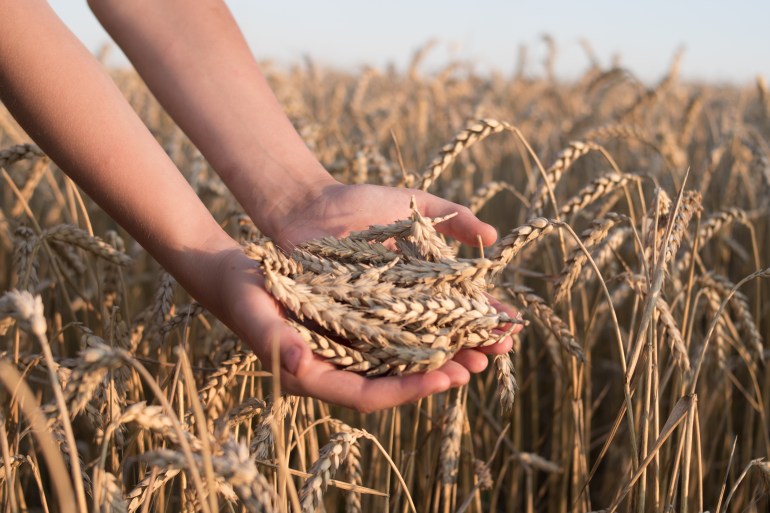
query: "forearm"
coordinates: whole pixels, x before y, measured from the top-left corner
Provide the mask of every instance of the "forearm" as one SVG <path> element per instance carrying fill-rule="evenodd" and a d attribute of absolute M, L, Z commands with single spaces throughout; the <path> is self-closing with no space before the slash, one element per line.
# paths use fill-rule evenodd
<path fill-rule="evenodd" d="M 22 126 L 47 154 L 116 220 L 126 229 L 197 298 L 205 297 L 216 278 L 202 270 L 219 259 L 221 253 L 237 246 L 220 228 L 124 99 L 112 81 L 88 52 L 60 21 L 44 0 L 0 1 L 0 98 Z"/>
<path fill-rule="evenodd" d="M 90 0 L 90 5 L 95 14 L 128 56 L 160 102 L 211 163 L 255 222 L 268 234 L 273 235 L 275 221 L 282 219 L 294 203 L 301 204 L 306 196 L 316 194 L 319 186 L 334 182 L 305 145 L 285 115 L 262 74 L 230 12 L 221 0 L 138 0 L 130 2 L 106 0 Z"/>

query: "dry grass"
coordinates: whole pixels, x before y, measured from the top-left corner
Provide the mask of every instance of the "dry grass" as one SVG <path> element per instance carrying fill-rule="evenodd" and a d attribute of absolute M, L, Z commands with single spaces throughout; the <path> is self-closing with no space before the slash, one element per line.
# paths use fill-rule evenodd
<path fill-rule="evenodd" d="M 437 236 L 434 220 L 420 215 L 337 239 L 310 241 L 286 256 L 259 235 L 194 147 L 166 117 L 132 72 L 114 72 L 115 80 L 217 218 L 264 269 L 269 289 L 293 315 L 292 323 L 319 356 L 352 371 L 371 375 L 415 372 L 438 366 L 460 348 L 492 342 L 511 320 L 493 310 L 483 291 L 515 304 L 531 322 L 509 354 L 494 358 L 494 368 L 473 378 L 469 386 L 368 417 L 305 398 L 273 397 L 269 373 L 238 338 L 187 296 L 113 221 L 74 188 L 57 168 L 26 140 L 4 110 L 0 112 L 0 291 L 0 505 L 7 511 L 312 511 L 324 504 L 327 511 L 626 512 L 767 511 L 770 442 L 768 340 L 770 241 L 770 95 L 763 79 L 750 88 L 681 83 L 677 59 L 659 84 L 647 89 L 626 70 L 593 66 L 575 83 L 556 82 L 550 66 L 545 78 L 482 76 L 460 62 L 431 75 L 419 72 L 425 49 L 416 55 L 407 74 L 369 69 L 356 76 L 308 64 L 287 71 L 264 67 L 291 119 L 323 164 L 341 181 L 419 187 L 467 206 L 500 230 L 501 241 L 484 256 Z"/>

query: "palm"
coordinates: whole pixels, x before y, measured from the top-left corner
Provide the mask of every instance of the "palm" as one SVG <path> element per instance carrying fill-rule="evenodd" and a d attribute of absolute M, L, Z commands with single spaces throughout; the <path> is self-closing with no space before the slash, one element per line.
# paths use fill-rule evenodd
<path fill-rule="evenodd" d="M 273 340 L 278 343 L 282 364 L 281 380 L 283 388 L 292 393 L 312 396 L 363 411 L 370 411 L 399 405 L 468 382 L 471 372 L 479 372 L 487 366 L 486 354 L 503 353 L 510 349 L 510 339 L 482 350 L 462 350 L 438 371 L 401 377 L 365 378 L 350 372 L 342 371 L 312 355 L 295 331 L 283 322 L 277 305 L 262 287 L 261 279 L 250 264 L 238 271 L 238 265 L 229 268 L 237 270 L 227 282 L 228 297 L 237 298 L 232 314 L 239 332 L 252 346 L 263 361 L 270 366 Z M 493 243 L 496 235 L 493 228 L 479 221 L 465 208 L 420 191 L 366 185 L 346 186 L 338 184 L 326 187 L 314 201 L 298 206 L 290 217 L 281 221 L 276 232 L 268 234 L 284 249 L 309 239 L 330 235 L 339 237 L 374 224 L 386 224 L 409 217 L 411 196 L 415 196 L 418 208 L 424 215 L 435 217 L 457 212 L 457 216 L 436 227 L 443 233 L 466 243 L 476 243 L 479 236 L 486 245 Z M 297 368 L 286 368 L 286 362 L 291 360 L 292 351 L 302 353 Z"/>
<path fill-rule="evenodd" d="M 279 245 L 285 249 L 309 239 L 329 235 L 337 237 L 343 236 L 352 231 L 364 229 L 375 224 L 388 224 L 394 221 L 407 218 L 410 214 L 410 202 L 413 195 L 416 199 L 418 208 L 424 215 L 435 217 L 457 212 L 459 215 L 447 222 L 437 226 L 438 230 L 465 243 L 476 244 L 479 234 L 485 244 L 491 244 L 496 236 L 493 228 L 479 221 L 465 208 L 421 191 L 369 185 L 334 185 L 327 188 L 315 201 L 303 206 L 279 228 L 280 233 L 272 234 Z"/>

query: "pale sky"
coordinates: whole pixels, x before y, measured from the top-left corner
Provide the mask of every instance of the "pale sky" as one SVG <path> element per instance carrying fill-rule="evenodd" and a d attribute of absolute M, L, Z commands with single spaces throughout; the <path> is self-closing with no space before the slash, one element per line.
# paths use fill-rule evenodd
<path fill-rule="evenodd" d="M 579 44 L 581 38 L 588 40 L 603 63 L 608 66 L 615 54 L 621 55 L 621 64 L 647 82 L 656 81 L 665 73 L 676 48 L 686 47 L 682 68 L 683 77 L 692 79 L 740 82 L 753 82 L 758 73 L 770 79 L 770 2 L 763 0 L 700 0 L 650 0 L 646 1 L 596 0 L 571 1 L 561 0 L 518 1 L 394 0 L 387 2 L 368 2 L 351 0 L 262 2 L 253 0 L 228 0 L 229 5 L 256 56 L 283 64 L 299 63 L 304 54 L 321 63 L 354 70 L 364 65 L 382 67 L 390 61 L 403 69 L 417 47 L 434 37 L 440 41 L 425 65 L 437 67 L 456 57 L 471 62 L 480 70 L 496 69 L 506 74 L 514 69 L 519 45 L 528 45 L 529 74 L 542 74 L 545 46 L 540 36 L 547 32 L 556 40 L 559 50 L 556 67 L 558 76 L 572 79 L 586 69 L 587 60 Z M 51 4 L 66 23 L 90 49 L 94 50 L 110 39 L 90 12 L 84 0 L 50 0 Z M 118 55 L 113 62 L 121 64 L 126 61 Z"/>

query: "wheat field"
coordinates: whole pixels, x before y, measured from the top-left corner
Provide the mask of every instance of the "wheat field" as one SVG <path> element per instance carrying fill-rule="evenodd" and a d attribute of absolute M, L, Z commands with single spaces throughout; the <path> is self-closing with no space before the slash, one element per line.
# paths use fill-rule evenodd
<path fill-rule="evenodd" d="M 558 81 L 549 63 L 541 77 L 528 74 L 523 52 L 516 73 L 479 75 L 468 63 L 453 62 L 433 73 L 422 69 L 427 47 L 415 53 L 409 68 L 342 72 L 307 61 L 286 69 L 263 62 L 263 70 L 297 130 L 327 169 L 341 181 L 423 189 L 466 206 L 497 228 L 501 238 L 493 248 L 461 247 L 435 233 L 436 222 L 415 211 L 409 219 L 335 239 L 312 240 L 286 255 L 264 239 L 199 153 L 160 108 L 133 71 L 112 70 L 114 80 L 217 219 L 262 267 L 268 287 L 318 356 L 349 370 L 374 376 L 424 371 L 442 364 L 460 348 L 488 344 L 513 324 L 526 324 L 509 355 L 498 356 L 466 386 L 401 407 L 365 415 L 310 399 L 281 395 L 269 371 L 235 335 L 200 306 L 30 141 L 4 109 L 0 111 L 0 498 L 3 511 L 158 512 L 186 511 L 471 512 L 761 512 L 770 509 L 770 375 L 766 366 L 770 321 L 770 92 L 763 78 L 746 87 L 685 82 L 679 78 L 679 54 L 659 82 L 645 85 L 630 70 L 592 65 L 575 81 Z M 511 318 L 491 306 L 484 292 L 519 308 L 524 319 Z"/>

